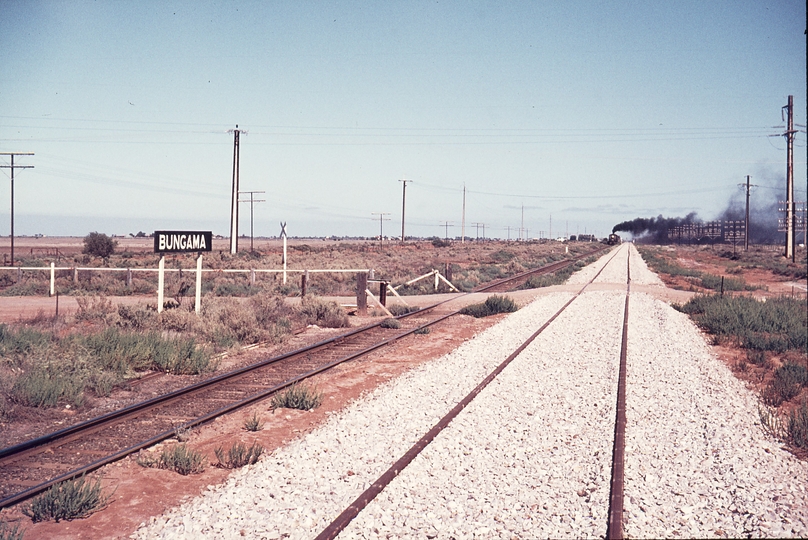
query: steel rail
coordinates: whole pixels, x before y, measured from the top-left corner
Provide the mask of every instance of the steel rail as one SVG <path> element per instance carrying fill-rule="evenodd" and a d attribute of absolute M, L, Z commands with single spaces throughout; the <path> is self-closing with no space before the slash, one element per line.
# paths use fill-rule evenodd
<path fill-rule="evenodd" d="M 588 282 L 535 332 L 488 375 L 467 395 L 445 415 L 402 456 L 326 527 L 320 534 L 316 536 L 314 540 L 331 540 L 337 537 L 364 508 L 411 463 L 464 408 L 487 386 L 574 301 L 580 296 L 589 285 L 595 281 L 617 254 L 617 250 L 603 267 L 598 271 L 592 279 Z"/>
<path fill-rule="evenodd" d="M 616 412 L 613 448 L 613 458 L 610 488 L 609 508 L 606 539 L 623 540 L 624 481 L 625 434 L 626 424 L 626 383 L 628 327 L 630 288 L 630 248 L 627 260 L 627 285 L 622 329 Z"/>
<path fill-rule="evenodd" d="M 366 332 L 381 325 L 379 321 L 318 342 L 220 375 L 174 391 L 109 413 L 7 448 L 0 449 L 0 465 L 12 463 L 49 447 L 62 445 L 155 408 L 189 396 L 194 393 L 237 378 L 245 374 L 295 356 L 326 349 L 343 341 L 347 338 Z M 87 464 L 0 500 L 0 509 L 15 505 L 42 492 L 57 483 L 85 474 L 173 436 L 182 430 L 203 424 L 217 417 L 265 398 L 284 388 L 330 369 L 337 365 L 365 355 L 419 330 L 433 325 L 457 314 L 459 310 L 453 311 L 300 375 L 294 377 L 280 384 L 233 403 Z M 601 248 L 582 255 L 544 267 L 531 270 L 478 287 L 474 292 L 483 292 L 523 278 L 527 276 L 554 272 L 583 258 L 598 253 L 607 248 Z M 395 318 L 400 319 L 423 314 L 460 297 L 454 297 Z"/>

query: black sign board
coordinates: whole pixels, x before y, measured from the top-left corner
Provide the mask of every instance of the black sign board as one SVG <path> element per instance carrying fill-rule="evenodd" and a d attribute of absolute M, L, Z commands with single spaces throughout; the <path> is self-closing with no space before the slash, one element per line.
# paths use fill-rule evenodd
<path fill-rule="evenodd" d="M 155 231 L 154 236 L 154 253 L 208 252 L 212 250 L 212 231 Z"/>

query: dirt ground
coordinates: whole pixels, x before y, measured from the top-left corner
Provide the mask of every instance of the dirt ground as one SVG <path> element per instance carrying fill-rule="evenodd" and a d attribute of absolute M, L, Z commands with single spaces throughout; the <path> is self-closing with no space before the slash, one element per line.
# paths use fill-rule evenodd
<path fill-rule="evenodd" d="M 319 426 L 332 414 L 369 391 L 414 367 L 449 352 L 484 329 L 496 323 L 502 316 L 479 319 L 463 316 L 437 325 L 430 334 L 405 338 L 361 360 L 346 364 L 311 381 L 324 395 L 323 405 L 314 411 L 272 410 L 266 401 L 221 418 L 192 432 L 188 444 L 208 455 L 209 464 L 203 473 L 189 476 L 138 466 L 134 456 L 103 468 L 97 473 L 111 497 L 108 507 L 85 519 L 57 523 L 49 522 L 33 524 L 16 509 L 2 513 L 4 520 L 19 521 L 26 530 L 26 538 L 76 539 L 81 538 L 126 538 L 143 522 L 225 480 L 229 471 L 215 467 L 214 449 L 221 446 L 228 446 L 237 440 L 249 444 L 257 440 L 268 453 Z M 13 322 L 36 315 L 40 310 L 46 315 L 55 311 L 55 298 L 0 298 L 0 322 Z M 767 287 L 761 294 L 787 294 L 805 284 L 777 276 L 770 272 L 754 270 L 732 276 Z M 705 271 L 721 275 L 723 261 L 695 252 L 682 251 L 676 255 L 681 265 L 691 264 Z M 717 355 L 754 388 L 763 384 L 756 373 L 739 372 L 736 368 L 743 352 L 725 347 L 716 347 Z M 656 287 L 640 288 L 668 302 L 685 302 L 695 291 Z M 233 367 L 273 353 L 271 349 L 255 349 L 225 360 L 223 367 Z M 579 289 L 571 286 L 557 286 L 508 294 L 521 304 L 527 303 L 538 295 L 560 290 Z M 285 346 L 298 346 L 321 339 L 330 331 L 311 327 Z M 458 295 L 430 295 L 423 297 L 406 297 L 408 304 L 421 306 Z M 251 433 L 243 429 L 244 420 L 256 413 L 264 423 L 262 431 Z M 484 295 L 469 295 L 449 305 L 454 308 L 480 300 Z M 139 391 L 146 393 L 160 389 L 160 380 L 143 382 Z M 111 300 L 122 303 L 156 301 L 145 297 L 120 297 Z M 150 239 L 131 239 L 132 248 L 151 249 Z M 75 301 L 64 297 L 60 299 L 60 310 L 76 309 Z M 74 245 L 60 244 L 59 249 L 80 249 L 80 239 Z M 364 324 L 368 319 L 353 318 L 353 325 Z M 351 298 L 332 298 L 340 303 L 351 303 Z M 674 280 L 666 280 L 670 286 L 678 285 Z M 43 244 L 42 249 L 56 249 Z M 159 451 L 159 445 L 150 451 Z"/>

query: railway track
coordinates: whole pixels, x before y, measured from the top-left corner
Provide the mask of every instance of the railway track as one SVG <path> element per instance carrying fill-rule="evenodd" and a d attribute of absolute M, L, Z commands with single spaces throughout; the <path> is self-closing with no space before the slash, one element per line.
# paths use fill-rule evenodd
<path fill-rule="evenodd" d="M 444 416 L 383 474 L 342 512 L 317 536 L 315 540 L 330 540 L 335 538 L 427 447 L 438 435 L 444 429 L 515 359 L 600 276 L 601 272 L 610 264 L 620 250 L 616 250 L 611 259 L 567 302 L 512 353 L 492 371 L 467 395 Z M 606 538 L 623 539 L 624 456 L 626 417 L 626 360 L 630 282 L 630 255 L 626 259 L 627 276 L 625 304 L 622 327 L 615 424 L 613 446 L 608 518 L 608 522 L 603 524 Z M 631 251 L 626 250 L 628 256 Z"/>
<path fill-rule="evenodd" d="M 436 314 L 436 308 L 452 300 L 446 300 L 418 311 L 397 317 L 401 324 L 401 329 L 385 329 L 378 323 L 353 330 L 300 349 L 284 354 L 214 377 L 175 391 L 0 450 L 0 509 L 9 507 L 31 498 L 58 483 L 89 472 L 232 411 L 268 397 L 282 389 L 346 362 L 368 354 L 416 331 L 456 315 L 457 311 Z M 535 275 L 549 274 L 608 248 L 603 247 L 582 255 L 496 281 L 479 288 L 474 292 L 502 292 L 516 288 Z"/>

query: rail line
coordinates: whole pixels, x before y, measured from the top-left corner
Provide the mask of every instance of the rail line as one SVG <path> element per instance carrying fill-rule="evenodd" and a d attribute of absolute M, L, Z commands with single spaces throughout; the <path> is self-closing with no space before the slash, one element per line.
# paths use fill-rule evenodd
<path fill-rule="evenodd" d="M 403 327 L 397 330 L 381 328 L 381 322 L 352 330 L 305 347 L 240 368 L 174 391 L 0 450 L 0 510 L 24 501 L 63 481 L 85 474 L 180 433 L 267 397 L 283 389 L 348 361 L 356 359 L 409 335 L 422 328 L 434 325 L 457 314 L 458 310 L 432 317 L 424 317 L 455 297 L 398 317 Z M 603 247 L 590 252 L 493 282 L 478 288 L 473 292 L 497 292 L 509 290 L 527 281 L 531 276 L 548 274 L 609 248 Z"/>
<path fill-rule="evenodd" d="M 586 288 L 596 280 L 617 254 L 619 249 L 612 256 L 596 274 L 568 301 L 523 343 L 488 375 L 466 396 L 442 418 L 401 457 L 341 513 L 317 536 L 315 540 L 331 540 L 337 537 L 364 508 L 380 494 L 437 436 L 453 419 L 531 343 L 584 292 Z M 629 289 L 627 289 L 624 316 L 618 380 L 617 405 L 609 513 L 606 538 L 622 539 L 623 483 L 623 454 L 625 443 L 625 378 Z M 626 265 L 630 265 L 630 252 Z M 630 287 L 630 274 L 626 280 Z"/>

